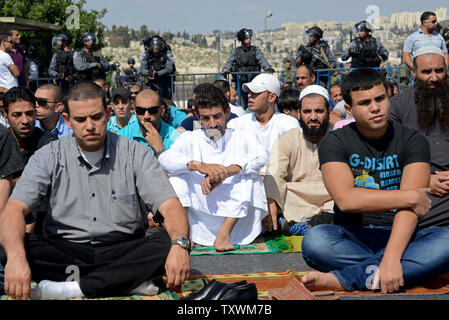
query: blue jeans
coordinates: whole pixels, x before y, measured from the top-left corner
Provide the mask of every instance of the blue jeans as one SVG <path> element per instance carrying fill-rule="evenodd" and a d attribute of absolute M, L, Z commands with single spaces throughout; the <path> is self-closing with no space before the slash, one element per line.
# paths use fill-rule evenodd
<path fill-rule="evenodd" d="M 354 226 L 343 226 L 327 224 L 314 226 L 306 232 L 302 242 L 302 251 L 304 259 L 309 266 L 321 272 L 331 272 L 348 291 L 361 290 L 371 290 L 374 275 L 380 263 L 391 232 L 391 227 L 371 226 L 364 227 Z M 404 285 L 409 285 L 428 280 L 449 271 L 449 229 L 438 227 L 429 227 L 416 230 L 403 254 L 401 261 L 403 273 Z"/>

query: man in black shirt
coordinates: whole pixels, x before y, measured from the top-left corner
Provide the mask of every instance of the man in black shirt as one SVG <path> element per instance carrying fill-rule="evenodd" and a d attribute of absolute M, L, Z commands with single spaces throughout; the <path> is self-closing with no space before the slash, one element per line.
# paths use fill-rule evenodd
<path fill-rule="evenodd" d="M 50 142 L 58 138 L 47 132 L 35 127 L 36 115 L 35 107 L 36 105 L 36 100 L 34 94 L 26 88 L 22 87 L 13 87 L 4 95 L 3 100 L 4 116 L 10 125 L 10 130 L 13 136 L 25 163 L 26 164 L 35 151 Z"/>
<path fill-rule="evenodd" d="M 413 74 L 416 84 L 402 92 L 391 100 L 391 115 L 392 119 L 423 134 L 429 143 L 431 152 L 431 161 L 430 198 L 432 202 L 432 206 L 429 212 L 419 222 L 419 226 L 433 226 L 449 227 L 449 159 L 448 155 L 449 145 L 449 85 L 443 53 L 438 47 L 423 47 L 414 54 L 414 69 Z"/>
<path fill-rule="evenodd" d="M 318 225 L 307 231 L 302 242 L 303 257 L 308 264 L 321 272 L 312 272 L 302 278 L 302 282 L 311 289 L 324 288 L 336 290 L 380 290 L 384 293 L 399 291 L 401 287 L 422 282 L 449 271 L 449 229 L 439 227 L 417 228 L 418 220 L 425 216 L 432 204 L 427 194 L 430 176 L 430 149 L 425 137 L 416 131 L 389 121 L 390 105 L 387 95 L 387 83 L 382 75 L 371 69 L 359 69 L 348 74 L 343 83 L 343 98 L 350 107 L 356 122 L 328 134 L 319 144 L 319 156 L 324 184 L 335 203 L 335 225 Z"/>

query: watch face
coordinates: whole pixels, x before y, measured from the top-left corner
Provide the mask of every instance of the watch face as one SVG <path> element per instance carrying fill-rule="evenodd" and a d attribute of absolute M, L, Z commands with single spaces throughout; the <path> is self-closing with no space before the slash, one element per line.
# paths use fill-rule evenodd
<path fill-rule="evenodd" d="M 181 241 L 181 245 L 183 248 L 190 249 L 190 241 L 186 238 L 182 238 L 180 239 Z"/>

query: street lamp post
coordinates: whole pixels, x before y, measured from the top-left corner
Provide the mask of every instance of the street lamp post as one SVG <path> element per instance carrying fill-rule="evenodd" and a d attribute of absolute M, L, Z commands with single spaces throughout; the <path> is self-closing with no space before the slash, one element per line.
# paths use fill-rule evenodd
<path fill-rule="evenodd" d="M 265 35 L 266 47 L 268 50 L 268 43 L 267 26 L 267 18 L 272 17 L 272 13 L 270 10 L 265 17 L 264 21 L 265 23 Z"/>

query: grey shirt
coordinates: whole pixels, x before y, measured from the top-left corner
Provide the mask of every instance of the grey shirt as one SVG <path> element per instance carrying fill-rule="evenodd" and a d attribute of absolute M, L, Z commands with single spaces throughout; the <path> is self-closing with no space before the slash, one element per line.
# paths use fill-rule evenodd
<path fill-rule="evenodd" d="M 379 39 L 375 39 L 377 44 L 377 52 L 380 57 L 384 62 L 388 59 L 389 53 L 388 51 L 382 44 Z M 349 52 L 350 49 L 355 49 L 357 48 L 357 44 L 356 40 L 352 40 L 348 47 L 347 48 L 341 56 L 341 60 L 344 61 L 348 60 L 351 56 Z"/>
<path fill-rule="evenodd" d="M 167 50 L 166 55 L 166 61 L 163 68 L 161 70 L 157 71 L 157 75 L 160 77 L 172 75 L 174 71 L 174 66 L 173 55 L 171 50 Z M 150 66 L 148 64 L 148 57 L 147 59 L 148 52 L 146 51 L 142 54 L 141 59 L 141 74 L 145 76 L 151 75 L 150 74 L 149 70 Z"/>
<path fill-rule="evenodd" d="M 73 135 L 66 136 L 39 149 L 29 161 L 10 198 L 23 201 L 34 213 L 42 201 L 46 201 L 47 210 L 43 222 L 44 236 L 60 238 L 78 243 L 112 243 L 142 236 L 148 224 L 147 215 L 149 209 L 155 213 L 160 205 L 168 199 L 177 197 L 152 151 L 144 145 L 107 131 L 106 147 L 103 157 L 95 166 L 91 167 L 80 154 Z"/>
<path fill-rule="evenodd" d="M 96 67 L 94 63 L 89 63 L 85 61 L 82 57 L 80 50 L 76 50 L 73 55 L 73 62 L 75 69 L 79 71 L 83 71 L 91 69 Z M 99 61 L 102 67 L 105 72 L 109 70 L 110 68 L 109 62 L 102 56 L 100 54 L 99 59 Z M 95 51 L 93 54 L 96 55 Z"/>
<path fill-rule="evenodd" d="M 431 157 L 431 173 L 433 174 L 437 171 L 449 171 L 449 158 L 448 154 L 449 146 L 449 130 L 442 127 L 438 120 L 427 130 L 421 128 L 418 122 L 417 107 L 415 101 L 415 89 L 412 87 L 403 91 L 391 99 L 391 119 L 408 127 L 416 130 L 425 136 L 430 145 Z M 438 226 L 449 227 L 449 195 L 441 198 L 428 195 L 432 201 L 431 209 L 419 222 L 419 226 Z"/>

